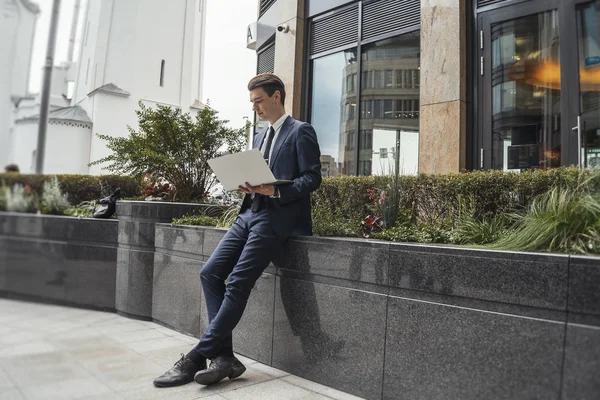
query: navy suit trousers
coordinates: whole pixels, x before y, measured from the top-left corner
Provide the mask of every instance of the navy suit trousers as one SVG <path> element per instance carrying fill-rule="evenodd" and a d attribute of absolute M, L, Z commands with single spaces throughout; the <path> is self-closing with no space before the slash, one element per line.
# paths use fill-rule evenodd
<path fill-rule="evenodd" d="M 246 210 L 240 215 L 221 241 L 202 269 L 200 274 L 209 320 L 209 325 L 195 350 L 207 358 L 213 358 L 222 353 L 230 353 L 232 349 L 232 332 L 241 319 L 251 292 L 257 280 L 269 264 L 282 250 L 285 238 L 276 234 L 270 226 L 268 210 L 264 208 L 257 212 Z"/>

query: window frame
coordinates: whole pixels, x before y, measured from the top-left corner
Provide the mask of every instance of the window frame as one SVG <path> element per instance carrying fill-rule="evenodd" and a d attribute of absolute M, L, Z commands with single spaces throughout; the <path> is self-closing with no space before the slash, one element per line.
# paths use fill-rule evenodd
<path fill-rule="evenodd" d="M 306 120 L 312 122 L 311 108 L 312 98 L 313 62 L 322 57 L 350 49 L 356 48 L 356 80 L 354 81 L 356 97 L 356 108 L 354 116 L 355 129 L 356 133 L 353 138 L 354 160 L 354 171 L 349 171 L 354 175 L 360 176 L 360 165 L 359 161 L 360 153 L 359 148 L 362 135 L 360 128 L 360 119 L 363 112 L 360 101 L 363 91 L 375 86 L 373 74 L 367 75 L 372 87 L 363 86 L 369 82 L 363 83 L 362 56 L 362 46 L 421 30 L 420 23 L 368 39 L 362 39 L 363 33 L 363 5 L 379 0 L 361 0 L 336 8 L 335 12 L 341 12 L 349 8 L 358 6 L 358 34 L 355 42 L 316 54 L 310 54 L 310 40 L 313 21 L 329 16 L 334 10 L 328 10 L 321 14 L 314 16 L 308 21 L 305 39 L 305 82 L 311 83 L 304 86 L 303 116 Z M 394 81 L 397 77 L 397 71 L 393 71 L 392 76 L 392 84 L 394 88 L 399 88 L 398 83 Z M 385 88 L 386 69 L 381 70 L 383 88 Z M 381 118 L 385 118 L 384 102 L 380 102 Z M 376 106 L 373 101 L 372 108 L 372 118 L 379 118 L 375 113 Z M 395 103 L 393 100 L 391 118 L 395 118 L 394 111 Z M 416 83 L 420 83 L 420 75 Z"/>

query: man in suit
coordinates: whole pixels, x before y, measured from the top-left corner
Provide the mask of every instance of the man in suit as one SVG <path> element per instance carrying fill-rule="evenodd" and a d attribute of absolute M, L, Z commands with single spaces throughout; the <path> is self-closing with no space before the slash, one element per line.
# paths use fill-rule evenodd
<path fill-rule="evenodd" d="M 231 379 L 238 377 L 246 370 L 243 364 L 234 356 L 232 344 L 232 332 L 240 320 L 255 282 L 273 259 L 282 251 L 284 242 L 289 237 L 312 234 L 310 194 L 321 185 L 320 151 L 315 131 L 308 123 L 297 121 L 287 114 L 284 107 L 286 93 L 283 82 L 273 74 L 260 74 L 249 82 L 248 88 L 253 109 L 261 119 L 269 122 L 268 128 L 254 137 L 253 148 L 259 148 L 276 178 L 293 182 L 279 186 L 263 185 L 254 187 L 242 182 L 238 190 L 246 194 L 239 215 L 202 269 L 200 275 L 205 297 L 209 320 L 209 325 L 197 346 L 184 356 L 168 371 L 154 381 L 156 387 L 167 387 L 181 385 L 193 381 L 205 385 L 216 383 L 227 377 Z M 212 360 L 209 368 L 205 367 L 207 358 Z"/>

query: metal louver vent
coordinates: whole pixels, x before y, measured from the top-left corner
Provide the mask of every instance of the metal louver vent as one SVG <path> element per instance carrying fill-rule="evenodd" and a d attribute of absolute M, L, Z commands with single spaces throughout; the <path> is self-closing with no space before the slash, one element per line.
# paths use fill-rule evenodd
<path fill-rule="evenodd" d="M 363 12 L 363 22 L 362 39 L 366 40 L 407 28 L 420 26 L 420 0 L 379 0 L 364 5 Z"/>
<path fill-rule="evenodd" d="M 260 3 L 259 16 L 261 16 L 277 1 L 275 0 L 260 0 Z"/>
<path fill-rule="evenodd" d="M 333 49 L 354 43 L 358 41 L 358 26 L 359 22 L 358 11 L 358 7 L 355 6 L 315 21 L 312 23 L 311 38 L 311 53 L 312 55 L 324 52 Z"/>
<path fill-rule="evenodd" d="M 274 71 L 275 51 L 275 47 L 274 43 L 267 47 L 262 51 L 258 54 L 257 67 L 257 74 L 266 73 L 273 73 Z"/>
<path fill-rule="evenodd" d="M 478 8 L 480 8 L 491 5 L 503 2 L 504 0 L 478 0 L 477 4 Z"/>

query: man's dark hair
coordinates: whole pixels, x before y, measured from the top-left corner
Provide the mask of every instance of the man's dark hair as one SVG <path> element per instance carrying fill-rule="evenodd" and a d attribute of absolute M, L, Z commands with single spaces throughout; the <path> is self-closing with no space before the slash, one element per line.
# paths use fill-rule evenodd
<path fill-rule="evenodd" d="M 12 172 L 19 173 L 20 171 L 18 165 L 14 164 L 10 164 L 6 166 L 5 167 L 5 172 Z"/>
<path fill-rule="evenodd" d="M 262 88 L 270 97 L 276 92 L 274 91 L 279 91 L 281 96 L 281 104 L 284 105 L 285 101 L 286 94 L 285 87 L 282 81 L 279 77 L 274 74 L 270 73 L 264 73 L 256 76 L 249 82 L 248 87 L 249 92 L 258 88 Z"/>

